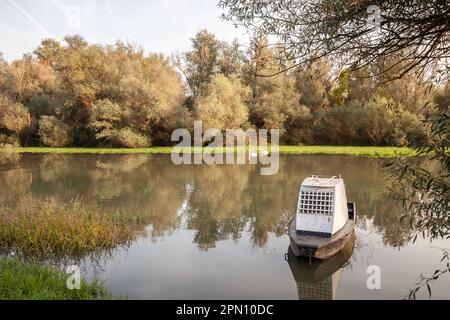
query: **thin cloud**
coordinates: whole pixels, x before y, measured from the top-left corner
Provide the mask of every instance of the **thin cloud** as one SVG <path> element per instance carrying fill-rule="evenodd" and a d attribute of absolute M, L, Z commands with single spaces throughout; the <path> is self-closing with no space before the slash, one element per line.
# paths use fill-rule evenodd
<path fill-rule="evenodd" d="M 115 29 L 119 29 L 118 20 L 117 20 L 113 11 L 110 3 L 109 0 L 103 0 L 106 10 L 110 16 L 113 21 Z"/>
<path fill-rule="evenodd" d="M 66 0 L 28 1 L 24 0 L 10 0 L 4 1 L 8 10 L 1 10 L 2 23 L 14 30 L 17 38 L 12 41 L 12 37 L 6 33 L 5 29 L 0 30 L 1 51 L 11 58 L 20 58 L 19 51 L 29 52 L 34 50 L 36 45 L 45 36 L 61 40 L 68 34 L 81 34 L 89 43 L 109 44 L 113 43 L 118 39 L 137 43 L 143 47 L 146 52 L 161 52 L 168 55 L 174 52 L 181 52 L 189 49 L 191 45 L 190 39 L 201 29 L 206 29 L 215 34 L 219 40 L 230 41 L 237 37 L 243 43 L 247 43 L 247 38 L 241 30 L 235 29 L 233 25 L 220 19 L 221 9 L 216 6 L 217 0 L 134 0 L 132 5 L 125 1 L 101 0 L 72 1 Z M 16 14 L 26 21 L 27 29 L 15 22 Z M 33 31 L 34 37 L 21 37 L 20 34 L 26 32 L 26 29 Z M 75 6 L 79 8 L 78 16 L 73 10 Z M 48 31 L 39 23 L 40 21 Z"/>
<path fill-rule="evenodd" d="M 25 17 L 28 19 L 31 24 L 47 37 L 51 37 L 52 35 L 39 23 L 27 12 L 27 10 L 20 6 L 16 1 L 12 0 L 7 0 L 9 4 L 15 8 L 18 11 Z"/>
<path fill-rule="evenodd" d="M 58 8 L 63 14 L 66 14 L 65 7 L 59 0 L 52 0 L 52 1 Z"/>

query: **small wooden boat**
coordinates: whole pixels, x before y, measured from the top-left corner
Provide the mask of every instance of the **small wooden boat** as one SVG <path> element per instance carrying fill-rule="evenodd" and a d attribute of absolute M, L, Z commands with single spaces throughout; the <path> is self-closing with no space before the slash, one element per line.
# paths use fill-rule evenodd
<path fill-rule="evenodd" d="M 345 188 L 342 178 L 333 177 L 325 178 L 316 176 L 312 176 L 304 180 L 300 189 L 297 211 L 296 215 L 291 221 L 288 228 L 288 233 L 290 240 L 290 247 L 295 255 L 324 260 L 330 258 L 338 253 L 351 241 L 354 236 L 354 232 L 356 216 L 356 207 L 354 203 L 347 203 L 346 199 Z"/>

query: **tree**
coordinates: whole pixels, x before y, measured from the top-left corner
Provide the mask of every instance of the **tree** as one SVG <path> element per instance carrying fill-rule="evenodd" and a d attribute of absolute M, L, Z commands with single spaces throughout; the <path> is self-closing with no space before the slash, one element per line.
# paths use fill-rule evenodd
<path fill-rule="evenodd" d="M 5 93 L 6 91 L 6 82 L 9 72 L 9 65 L 7 61 L 4 58 L 3 54 L 0 51 L 0 91 L 1 93 Z"/>
<path fill-rule="evenodd" d="M 232 43 L 222 42 L 219 45 L 218 55 L 217 62 L 218 68 L 218 72 L 227 76 L 235 75 L 239 76 L 242 75 L 242 69 L 245 58 L 244 52 L 240 48 L 240 43 L 235 39 Z"/>
<path fill-rule="evenodd" d="M 418 143 L 413 145 L 418 156 L 413 159 L 404 159 L 389 162 L 385 165 L 390 175 L 394 178 L 395 184 L 392 189 L 397 199 L 403 202 L 409 209 L 404 217 L 415 229 L 428 233 L 432 239 L 448 237 L 450 233 L 450 159 L 449 155 L 450 141 L 450 95 L 448 89 L 436 96 L 433 107 L 427 116 L 427 125 L 431 131 L 433 138 L 425 143 Z M 433 165 L 431 170 L 429 164 L 430 158 Z"/>
<path fill-rule="evenodd" d="M 279 76 L 279 79 L 274 79 L 271 89 L 262 92 L 253 100 L 252 113 L 252 120 L 258 127 L 268 129 L 280 129 L 282 136 L 287 134 L 287 123 L 290 119 L 295 118 L 298 114 L 309 113 L 309 109 L 306 107 L 302 107 L 299 102 L 300 97 L 299 93 L 295 90 L 295 80 L 293 77 L 285 76 Z"/>
<path fill-rule="evenodd" d="M 258 128 L 271 129 L 280 129 L 281 137 L 282 140 L 297 143 L 305 139 L 305 132 L 301 133 L 307 127 L 306 122 L 310 117 L 310 111 L 308 107 L 300 104 L 301 95 L 298 90 L 295 75 L 288 73 L 279 74 L 274 76 L 268 76 L 280 68 L 280 64 L 278 48 L 272 48 L 268 45 L 268 41 L 267 37 L 256 37 L 252 40 L 249 63 L 245 67 L 244 76 L 244 80 L 252 89 L 253 96 L 250 102 L 249 108 L 250 112 L 249 116 L 250 122 Z"/>
<path fill-rule="evenodd" d="M 304 105 L 313 111 L 316 111 L 317 109 L 326 107 L 329 103 L 327 93 L 331 90 L 332 84 L 330 80 L 330 63 L 325 60 L 319 60 L 305 67 L 300 68 L 295 72 L 296 84 L 296 89 L 300 95 L 300 104 Z"/>
<path fill-rule="evenodd" d="M 331 104 L 335 106 L 344 106 L 345 102 L 348 101 L 348 98 L 350 94 L 349 81 L 350 83 L 350 76 L 351 72 L 347 69 L 343 69 L 339 74 L 337 84 L 333 90 L 332 91 L 330 96 Z"/>
<path fill-rule="evenodd" d="M 64 88 L 74 105 L 80 105 L 85 108 L 90 108 L 96 99 L 96 94 L 101 86 L 103 79 L 101 75 L 104 63 L 102 48 L 100 46 L 90 45 L 80 36 L 69 36 L 64 38 L 65 46 L 54 40 L 44 40 L 35 52 L 38 58 L 45 64 L 52 66 L 59 76 L 61 80 L 61 84 Z"/>
<path fill-rule="evenodd" d="M 287 58 L 293 61 L 292 68 L 307 61 L 312 61 L 328 56 L 334 61 L 349 66 L 354 70 L 379 60 L 391 57 L 396 58 L 384 66 L 382 72 L 390 70 L 396 66 L 402 56 L 403 66 L 391 79 L 400 78 L 413 69 L 424 71 L 434 66 L 437 62 L 447 64 L 450 41 L 450 26 L 449 22 L 450 10 L 447 0 L 411 1 L 378 0 L 374 1 L 335 1 L 321 0 L 317 1 L 297 0 L 265 1 L 221 0 L 218 5 L 227 10 L 224 17 L 244 26 L 257 34 L 263 34 L 275 37 L 286 50 Z"/>
<path fill-rule="evenodd" d="M 404 75 L 401 79 L 397 79 L 392 81 L 385 81 L 381 80 L 382 84 L 377 88 L 375 88 L 380 94 L 387 98 L 391 99 L 397 103 L 405 107 L 406 110 L 416 114 L 421 114 L 426 103 L 433 100 L 433 97 L 436 93 L 436 88 L 430 84 L 425 75 L 421 74 L 417 69 L 409 73 Z M 388 79 L 394 77 L 387 75 Z M 391 73 L 395 74 L 395 71 Z"/>
<path fill-rule="evenodd" d="M 40 63 L 30 55 L 25 55 L 22 59 L 14 61 L 11 63 L 7 77 L 7 86 L 6 91 L 8 92 L 12 99 L 25 105 L 27 105 L 33 97 L 47 95 L 47 96 L 56 94 L 58 85 L 56 75 L 53 71 L 50 66 Z"/>
<path fill-rule="evenodd" d="M 209 83 L 213 75 L 217 72 L 220 42 L 216 38 L 214 35 L 205 30 L 201 30 L 196 34 L 194 38 L 191 38 L 192 46 L 192 50 L 185 53 L 182 58 L 178 58 L 177 64 L 179 68 L 184 74 L 194 100 L 200 95 L 203 87 Z"/>
<path fill-rule="evenodd" d="M 398 160 L 385 163 L 385 167 L 388 173 L 393 179 L 394 183 L 391 189 L 395 198 L 401 202 L 407 210 L 401 219 L 408 222 L 413 229 L 428 235 L 433 240 L 441 238 L 449 239 L 450 231 L 450 160 L 449 152 L 450 146 L 450 97 L 448 83 L 442 93 L 438 94 L 435 98 L 433 107 L 427 116 L 425 123 L 429 128 L 432 134 L 432 139 L 424 143 L 413 144 L 417 156 L 412 159 L 403 158 Z M 421 276 L 421 280 L 410 292 L 408 298 L 415 299 L 417 292 L 426 285 L 431 298 L 430 283 L 438 279 L 446 273 L 450 272 L 449 255 L 448 250 L 443 250 L 443 257 L 441 261 L 447 262 L 445 267 L 441 270 L 436 270 L 431 277 Z M 409 238 L 416 242 L 417 234 Z M 432 165 L 430 170 L 430 161 Z"/>
<path fill-rule="evenodd" d="M 129 106 L 128 110 L 130 121 L 133 122 L 135 127 L 140 130 L 149 130 L 153 123 L 163 121 L 172 117 L 183 108 L 184 93 L 179 75 L 175 71 L 170 65 L 167 59 L 160 55 L 153 54 L 146 58 L 141 62 L 132 64 L 135 69 L 129 70 L 119 83 L 120 92 L 121 98 L 117 100 L 123 104 Z"/>
<path fill-rule="evenodd" d="M 347 86 L 348 94 L 345 101 L 349 102 L 354 101 L 367 102 L 371 101 L 377 94 L 379 90 L 376 83 L 377 79 L 372 75 L 376 73 L 372 65 L 353 71 L 348 74 L 348 79 Z M 392 95 L 383 95 L 387 99 L 392 99 Z M 397 102 L 401 104 L 400 100 Z"/>
<path fill-rule="evenodd" d="M 143 144 L 148 145 L 148 140 L 135 138 L 138 136 L 149 138 L 150 134 L 159 138 L 156 140 L 168 142 L 167 135 L 173 128 L 181 123 L 176 117 L 182 115 L 188 116 L 184 111 L 183 103 L 185 98 L 183 86 L 179 75 L 170 64 L 168 59 L 162 55 L 152 54 L 146 57 L 142 49 L 132 44 L 128 44 L 118 41 L 115 45 L 109 46 L 90 45 L 79 36 L 66 37 L 63 44 L 53 40 L 44 40 L 39 48 L 35 52 L 41 64 L 51 66 L 54 70 L 64 93 L 60 103 L 56 107 L 56 116 L 73 128 L 74 144 L 79 145 L 95 145 L 99 140 L 92 131 L 92 108 L 97 101 L 107 100 L 120 106 L 122 119 L 131 130 L 123 131 L 121 136 L 130 138 L 126 145 Z M 34 96 L 29 105 L 36 109 L 40 108 L 45 102 L 44 96 Z"/>
<path fill-rule="evenodd" d="M 195 113 L 198 119 L 202 120 L 204 130 L 215 128 L 221 130 L 242 128 L 247 124 L 248 118 L 248 109 L 245 102 L 249 99 L 251 93 L 249 88 L 242 84 L 240 80 L 234 76 L 228 78 L 223 75 L 219 74 L 212 77 L 211 82 L 207 85 L 195 106 Z"/>
<path fill-rule="evenodd" d="M 251 40 L 249 54 L 249 61 L 244 67 L 244 82 L 252 88 L 254 98 L 264 91 L 268 90 L 272 87 L 273 77 L 270 76 L 280 67 L 274 52 L 269 46 L 267 37 L 263 36 L 256 36 Z"/>
<path fill-rule="evenodd" d="M 21 134 L 31 125 L 31 117 L 28 111 L 22 104 L 11 101 L 9 98 L 0 95 L 0 132 L 7 136 L 13 137 L 17 142 L 21 138 Z"/>
<path fill-rule="evenodd" d="M 41 44 L 34 52 L 41 64 L 50 66 L 57 75 L 60 87 L 64 94 L 62 98 L 62 102 L 57 105 L 56 110 L 58 118 L 73 127 L 74 141 L 75 145 L 92 145 L 94 139 L 89 133 L 87 126 L 89 118 L 90 108 L 97 99 L 97 95 L 106 79 L 104 69 L 107 64 L 104 58 L 103 47 L 95 45 L 90 45 L 80 36 L 77 35 L 64 37 L 64 44 L 52 39 L 43 40 Z"/>

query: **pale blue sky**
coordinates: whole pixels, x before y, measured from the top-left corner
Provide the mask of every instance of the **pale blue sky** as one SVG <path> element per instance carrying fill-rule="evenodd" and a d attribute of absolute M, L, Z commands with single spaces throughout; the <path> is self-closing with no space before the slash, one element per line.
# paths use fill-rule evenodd
<path fill-rule="evenodd" d="M 198 31 L 205 28 L 214 33 L 221 40 L 232 41 L 235 37 L 246 43 L 247 37 L 242 29 L 236 29 L 231 23 L 222 21 L 220 17 L 222 10 L 217 7 L 218 0 L 0 0 L 0 50 L 8 60 L 20 58 L 23 53 L 30 52 L 38 46 L 42 38 L 51 37 L 60 39 L 69 34 L 81 34 L 88 42 L 107 44 L 112 44 L 118 39 L 135 43 L 142 46 L 148 52 L 162 52 L 168 55 L 188 49 L 190 45 L 190 38 Z"/>

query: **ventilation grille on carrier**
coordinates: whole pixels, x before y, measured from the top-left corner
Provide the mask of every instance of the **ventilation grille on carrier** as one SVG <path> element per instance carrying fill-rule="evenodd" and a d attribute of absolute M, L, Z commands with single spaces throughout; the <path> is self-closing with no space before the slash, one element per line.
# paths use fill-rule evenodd
<path fill-rule="evenodd" d="M 309 191 L 301 190 L 301 196 L 299 210 L 299 214 L 312 214 L 333 215 L 334 209 L 334 192 L 316 191 Z"/>

